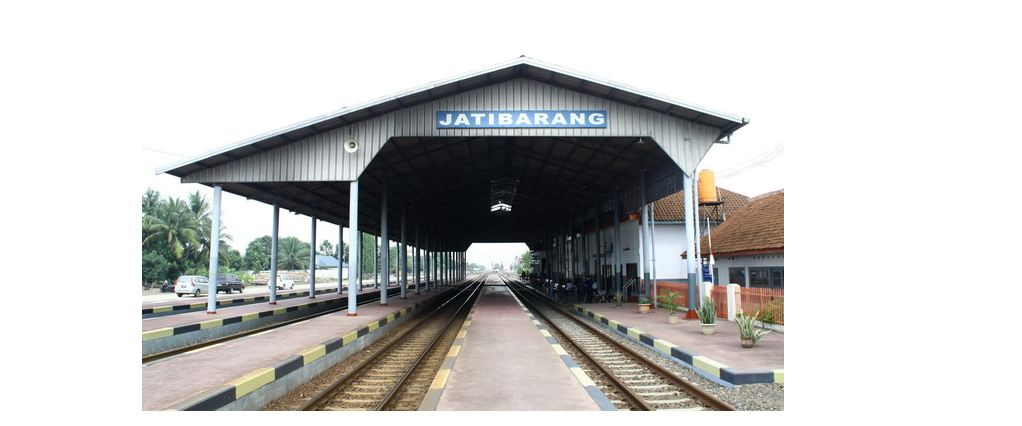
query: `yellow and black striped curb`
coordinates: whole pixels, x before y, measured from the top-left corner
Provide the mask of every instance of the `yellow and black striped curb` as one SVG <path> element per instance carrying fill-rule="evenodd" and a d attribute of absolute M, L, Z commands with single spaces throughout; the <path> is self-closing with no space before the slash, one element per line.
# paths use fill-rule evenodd
<path fill-rule="evenodd" d="M 553 350 L 570 370 L 578 381 L 602 411 L 617 411 L 617 409 L 609 399 L 599 388 L 588 375 L 573 359 L 556 340 L 542 323 L 534 317 L 530 310 L 521 302 L 513 292 L 508 289 L 511 295 L 520 306 L 525 314 L 544 337 Z"/>
<path fill-rule="evenodd" d="M 633 328 L 589 310 L 579 305 L 573 305 L 572 310 L 579 315 L 592 320 L 612 330 L 625 335 L 631 339 L 650 347 L 692 368 L 698 372 L 714 381 L 723 382 L 727 385 L 738 385 L 760 383 L 784 383 L 784 370 L 780 369 L 758 372 L 736 372 L 725 365 L 707 357 L 693 354 L 672 343 L 643 332 L 637 328 Z"/>
<path fill-rule="evenodd" d="M 347 305 L 348 296 L 344 297 L 279 308 L 224 318 L 210 320 L 194 323 L 156 329 L 142 332 L 142 342 L 179 335 L 197 331 L 221 327 L 236 323 L 241 323 L 267 317 L 272 317 L 298 311 L 331 305 Z M 359 296 L 375 297 L 379 294 L 371 292 L 359 294 Z"/>
<path fill-rule="evenodd" d="M 472 307 L 460 328 L 458 333 L 441 366 L 434 378 L 418 409 L 420 411 L 435 411 L 441 396 L 446 387 L 447 381 L 462 347 L 467 337 L 468 330 L 472 322 L 472 318 L 476 308 L 476 304 L 481 299 L 477 297 Z"/>
<path fill-rule="evenodd" d="M 209 302 L 205 301 L 188 304 L 164 305 L 142 309 L 142 318 L 161 316 L 173 313 L 183 313 L 206 309 Z M 269 295 L 260 296 L 219 300 L 215 303 L 217 308 L 228 306 L 236 306 L 269 301 Z M 300 291 L 293 293 L 278 295 L 277 300 L 282 300 L 299 297 L 307 297 L 309 293 Z M 315 295 L 319 295 L 329 293 L 336 293 L 336 288 L 332 289 L 315 290 Z"/>
<path fill-rule="evenodd" d="M 194 411 L 206 411 L 219 409 L 253 392 L 262 387 L 282 378 L 295 371 L 300 369 L 321 358 L 348 345 L 391 322 L 420 308 L 432 299 L 428 299 L 416 303 L 410 306 L 394 312 L 379 320 L 371 322 L 356 331 L 334 337 L 316 346 L 301 351 L 280 361 L 275 366 L 256 369 L 215 389 L 197 394 L 170 408 L 171 410 Z"/>

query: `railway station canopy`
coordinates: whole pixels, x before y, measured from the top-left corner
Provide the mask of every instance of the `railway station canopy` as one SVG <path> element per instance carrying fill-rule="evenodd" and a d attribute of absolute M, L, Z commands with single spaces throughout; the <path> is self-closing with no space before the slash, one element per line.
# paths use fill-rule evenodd
<path fill-rule="evenodd" d="M 347 227 L 350 181 L 359 181 L 358 229 L 373 234 L 380 234 L 384 192 L 387 199 L 388 234 L 391 241 L 400 238 L 399 222 L 403 213 L 410 231 L 441 232 L 453 250 L 463 251 L 473 242 L 524 242 L 536 251 L 550 244 L 545 235 L 563 230 L 566 223 L 582 220 L 610 223 L 616 202 L 623 213 L 640 208 L 640 186 L 644 181 L 647 202 L 675 193 L 714 143 L 727 143 L 732 133 L 746 124 L 747 120 L 524 58 L 331 113 L 217 149 L 156 171 L 179 177 L 182 182 L 221 186 L 222 190 Z"/>

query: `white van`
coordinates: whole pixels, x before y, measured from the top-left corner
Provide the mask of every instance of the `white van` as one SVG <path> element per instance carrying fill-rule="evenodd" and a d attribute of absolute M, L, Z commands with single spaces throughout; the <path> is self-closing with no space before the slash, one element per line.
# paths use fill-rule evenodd
<path fill-rule="evenodd" d="M 199 298 L 201 294 L 209 292 L 209 287 L 208 278 L 204 276 L 180 276 L 175 283 L 175 292 L 179 298 L 186 294 L 191 294 Z"/>

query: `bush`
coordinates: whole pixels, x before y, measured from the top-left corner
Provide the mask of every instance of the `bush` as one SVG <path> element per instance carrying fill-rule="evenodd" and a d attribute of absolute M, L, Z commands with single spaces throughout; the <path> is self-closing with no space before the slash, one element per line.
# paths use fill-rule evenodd
<path fill-rule="evenodd" d="M 783 299 L 777 299 L 769 302 L 761 307 L 761 315 L 759 320 L 765 323 L 780 324 L 784 324 L 783 317 Z"/>

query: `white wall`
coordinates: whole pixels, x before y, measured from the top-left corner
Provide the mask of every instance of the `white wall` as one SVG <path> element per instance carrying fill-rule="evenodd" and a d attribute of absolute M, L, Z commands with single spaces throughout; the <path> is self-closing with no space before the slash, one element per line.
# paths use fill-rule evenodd
<path fill-rule="evenodd" d="M 657 265 L 656 263 L 657 279 L 687 279 L 687 268 L 684 260 L 680 254 L 687 249 L 684 226 L 680 224 L 656 224 L 656 233 L 654 237 Z M 639 231 L 638 220 L 621 222 L 621 260 L 623 264 L 634 263 L 639 263 L 639 253 L 641 249 L 639 242 Z M 595 253 L 604 244 L 613 244 L 613 227 L 609 227 L 602 230 L 600 240 L 596 239 L 594 233 L 590 233 L 588 239 L 591 253 Z M 601 264 L 609 264 L 613 262 L 613 252 L 601 260 Z M 595 260 L 590 258 L 590 271 L 596 271 Z"/>
<path fill-rule="evenodd" d="M 768 254 L 751 256 L 715 257 L 715 266 L 718 270 L 719 278 L 718 282 L 722 284 L 732 283 L 747 287 L 747 282 L 732 282 L 728 269 L 732 267 L 784 267 L 784 257 L 783 253 L 777 253 L 775 254 Z M 748 278 L 748 271 L 746 270 L 745 278 Z"/>

